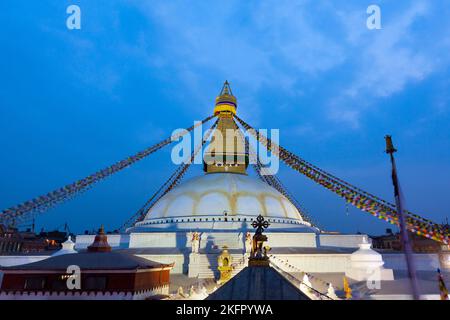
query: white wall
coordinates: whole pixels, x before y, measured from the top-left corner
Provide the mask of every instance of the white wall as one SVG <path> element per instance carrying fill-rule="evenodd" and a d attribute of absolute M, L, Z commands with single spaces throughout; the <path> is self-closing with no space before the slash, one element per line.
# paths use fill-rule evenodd
<path fill-rule="evenodd" d="M 319 236 L 319 246 L 327 247 L 331 247 L 354 248 L 359 248 L 359 244 L 363 243 L 363 238 L 368 236 L 366 235 L 332 235 L 322 234 L 320 235 Z"/>
<path fill-rule="evenodd" d="M 191 237 L 189 233 L 183 232 L 163 232 L 159 233 L 132 233 L 130 236 L 129 248 L 177 248 L 181 249 L 186 248 L 190 249 L 191 245 Z M 244 250 L 244 240 L 245 234 L 236 232 L 202 232 L 200 242 L 200 249 L 210 248 L 214 245 L 220 248 L 226 245 L 230 249 L 240 249 Z M 312 233 L 273 233 L 267 232 L 269 247 L 316 247 L 316 234 Z M 352 245 L 355 241 L 353 239 Z M 77 242 L 78 245 L 78 237 Z"/>
<path fill-rule="evenodd" d="M 268 245 L 273 248 L 298 247 L 302 247 L 313 248 L 317 247 L 317 235 L 314 233 L 273 233 L 267 232 L 266 234 L 268 237 Z"/>
<path fill-rule="evenodd" d="M 188 239 L 188 235 L 185 233 L 181 233 L 169 232 L 167 233 L 163 232 L 160 233 L 132 233 L 129 238 L 129 247 L 132 248 L 177 248 L 181 249 L 187 246 L 191 247 L 190 246 L 190 239 Z M 109 242 L 109 235 L 108 240 Z"/>
<path fill-rule="evenodd" d="M 302 247 L 313 248 L 318 245 L 324 247 L 358 248 L 358 246 L 363 240 L 364 235 L 317 235 L 313 233 L 289 233 L 267 232 L 268 238 L 268 245 L 273 248 L 278 247 Z M 180 248 L 191 248 L 190 232 L 163 232 L 139 233 L 108 235 L 108 242 L 114 248 Z M 220 248 L 225 245 L 232 249 L 244 249 L 243 239 L 246 234 L 235 232 L 201 232 L 200 250 L 215 244 Z M 95 235 L 77 235 L 75 249 L 86 249 L 94 240 Z"/>
<path fill-rule="evenodd" d="M 414 262 L 417 270 L 430 271 L 436 271 L 439 266 L 439 259 L 438 254 L 413 254 Z M 405 255 L 402 253 L 395 253 L 391 254 L 382 254 L 383 258 L 385 262 L 384 267 L 396 270 L 406 270 L 406 264 Z"/>
<path fill-rule="evenodd" d="M 115 249 L 122 248 L 128 248 L 128 243 L 129 245 L 130 238 L 128 234 L 110 234 L 112 235 L 107 235 L 108 242 L 111 247 Z M 77 235 L 76 238 L 75 250 L 81 249 L 85 249 L 90 245 L 92 244 L 95 238 L 95 235 Z"/>

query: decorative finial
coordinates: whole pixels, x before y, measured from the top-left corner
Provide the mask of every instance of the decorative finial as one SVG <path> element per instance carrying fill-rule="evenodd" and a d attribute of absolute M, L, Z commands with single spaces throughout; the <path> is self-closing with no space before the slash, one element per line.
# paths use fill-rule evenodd
<path fill-rule="evenodd" d="M 394 148 L 391 135 L 387 135 L 385 136 L 386 144 L 386 153 L 391 154 L 395 153 L 398 150 Z"/>
<path fill-rule="evenodd" d="M 267 241 L 267 236 L 262 234 L 265 229 L 267 229 L 270 224 L 266 221 L 262 215 L 259 215 L 256 220 L 252 222 L 252 226 L 256 229 L 253 239 L 251 254 L 249 260 L 249 266 L 269 266 L 269 258 L 267 254 L 269 248 L 264 248 L 264 242 Z"/>
<path fill-rule="evenodd" d="M 104 231 L 104 227 L 102 224 L 96 236 L 95 235 L 94 242 L 89 246 L 88 247 L 88 252 L 110 252 L 112 249 L 107 240 L 107 236 Z"/>
<path fill-rule="evenodd" d="M 256 220 L 252 222 L 252 226 L 255 228 L 256 228 L 255 234 L 262 234 L 263 231 L 269 227 L 270 223 L 264 219 L 265 218 L 261 215 L 259 215 L 256 219 Z"/>
<path fill-rule="evenodd" d="M 219 95 L 216 98 L 216 102 L 214 112 L 215 115 L 222 113 L 229 113 L 236 114 L 237 103 L 237 99 L 236 98 L 233 94 L 230 85 L 228 81 L 225 81 Z"/>
<path fill-rule="evenodd" d="M 226 80 L 224 84 L 220 93 L 220 95 L 228 95 L 232 96 L 233 95 L 231 90 L 229 82 Z"/>

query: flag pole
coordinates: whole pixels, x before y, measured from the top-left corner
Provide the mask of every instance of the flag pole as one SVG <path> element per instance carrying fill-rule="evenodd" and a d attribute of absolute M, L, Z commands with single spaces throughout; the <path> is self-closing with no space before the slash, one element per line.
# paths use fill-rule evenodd
<path fill-rule="evenodd" d="M 392 138 L 389 134 L 385 136 L 386 144 L 386 151 L 390 156 L 391 163 L 392 167 L 392 183 L 393 181 L 395 199 L 399 221 L 400 233 L 401 237 L 401 241 L 405 256 L 406 260 L 408 274 L 410 281 L 414 300 L 418 300 L 420 299 L 416 274 L 416 271 L 413 258 L 413 253 L 411 244 L 406 224 L 405 214 L 403 204 L 402 194 L 399 183 L 398 179 L 396 166 L 395 159 L 393 154 L 397 151 L 394 147 L 392 142 Z"/>
<path fill-rule="evenodd" d="M 441 300 L 449 300 L 448 290 L 446 287 L 443 277 L 439 268 L 437 270 L 438 274 L 438 278 L 440 294 Z"/>

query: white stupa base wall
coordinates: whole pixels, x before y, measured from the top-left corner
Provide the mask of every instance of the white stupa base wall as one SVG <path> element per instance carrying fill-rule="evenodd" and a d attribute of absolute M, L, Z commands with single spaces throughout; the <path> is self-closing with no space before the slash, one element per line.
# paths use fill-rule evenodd
<path fill-rule="evenodd" d="M 394 274 L 392 269 L 388 269 L 380 268 L 374 270 L 362 269 L 350 269 L 344 272 L 347 277 L 357 281 L 363 281 L 367 280 L 376 281 L 390 281 L 394 280 Z"/>
<path fill-rule="evenodd" d="M 201 259 L 200 254 L 196 253 L 191 253 L 189 256 L 189 262 L 188 275 L 190 278 L 197 277 L 201 271 L 201 265 L 200 263 Z M 209 268 L 209 262 L 208 265 L 207 265 L 204 267 Z"/>
<path fill-rule="evenodd" d="M 266 232 L 268 239 L 267 244 L 271 247 L 285 248 L 292 247 L 315 248 L 357 248 L 365 235 L 334 235 L 298 232 Z M 178 249 L 191 248 L 191 236 L 190 232 L 182 231 L 177 232 L 150 232 L 130 233 L 127 247 L 132 248 L 176 248 Z M 220 248 L 226 245 L 230 249 L 240 249 L 244 250 L 245 232 L 218 232 L 200 232 L 201 236 L 199 250 L 208 249 L 214 247 Z M 125 238 L 118 239 L 118 235 L 109 235 L 108 240 L 112 247 L 125 247 Z M 93 238 L 85 238 L 90 236 L 77 236 L 77 242 L 76 249 L 86 247 Z M 114 237 L 114 242 L 110 243 L 110 237 Z M 79 244 L 79 237 L 82 243 Z"/>
<path fill-rule="evenodd" d="M 129 247 L 130 239 L 130 235 L 128 234 L 108 234 L 108 242 L 110 246 L 114 249 L 124 248 L 128 248 Z M 94 242 L 95 235 L 77 235 L 76 237 L 75 250 L 80 250 L 85 249 Z"/>
<path fill-rule="evenodd" d="M 439 268 L 441 268 L 439 260 L 439 255 L 436 253 L 423 253 L 419 254 L 412 254 L 416 270 L 421 271 L 435 271 Z M 385 263 L 383 267 L 398 270 L 407 270 L 405 255 L 402 253 L 387 253 L 382 255 Z"/>

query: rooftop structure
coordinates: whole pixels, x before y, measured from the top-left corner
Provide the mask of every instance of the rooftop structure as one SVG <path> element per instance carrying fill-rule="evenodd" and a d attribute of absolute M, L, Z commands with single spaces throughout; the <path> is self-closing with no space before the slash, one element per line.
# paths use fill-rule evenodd
<path fill-rule="evenodd" d="M 159 263 L 130 254 L 104 250 L 108 247 L 106 236 L 99 234 L 94 242 L 86 252 L 78 253 L 61 254 L 33 263 L 8 267 L 2 267 L 3 278 L 0 287 L 0 300 L 13 300 L 30 299 L 34 300 L 95 299 L 106 300 L 125 299 L 144 299 L 155 295 L 168 294 L 168 288 L 170 280 L 169 274 L 174 264 L 167 264 Z M 68 284 L 73 280 L 75 284 L 79 279 L 79 286 L 75 285 L 72 287 Z"/>

